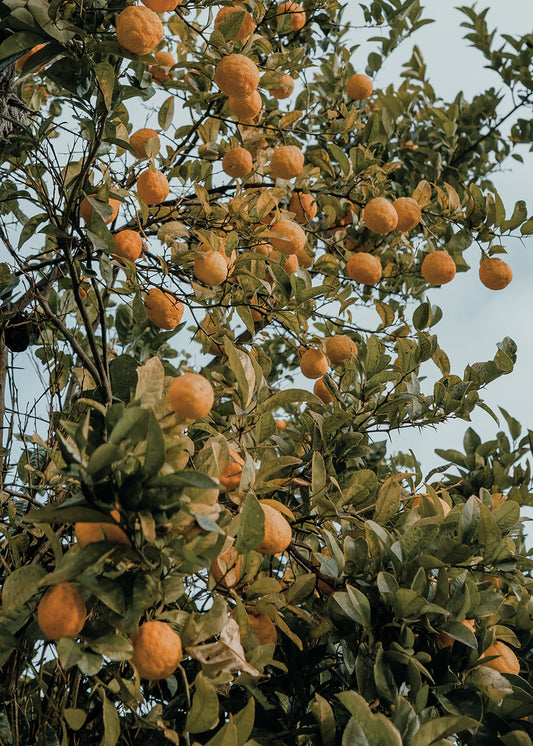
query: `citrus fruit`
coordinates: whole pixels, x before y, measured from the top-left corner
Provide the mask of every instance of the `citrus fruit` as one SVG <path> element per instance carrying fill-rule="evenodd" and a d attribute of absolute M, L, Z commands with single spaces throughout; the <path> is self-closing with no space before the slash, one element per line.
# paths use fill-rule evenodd
<path fill-rule="evenodd" d="M 182 0 L 141 0 L 143 3 L 145 5 L 152 10 L 157 13 L 171 12 L 182 3 Z"/>
<path fill-rule="evenodd" d="M 239 28 L 231 38 L 237 41 L 243 41 L 255 30 L 255 24 L 251 15 L 251 14 L 239 5 L 235 3 L 233 5 L 221 7 L 215 19 L 214 25 L 215 29 L 218 29 L 223 20 L 232 14 L 238 12 L 242 13 L 242 21 Z"/>
<path fill-rule="evenodd" d="M 172 293 L 158 288 L 151 288 L 144 298 L 145 309 L 148 317 L 151 322 L 160 329 L 171 330 L 177 327 L 181 320 L 183 315 L 184 309 L 183 303 Z"/>
<path fill-rule="evenodd" d="M 177 63 L 174 57 L 169 51 L 161 50 L 154 53 L 157 63 L 156 65 L 149 65 L 148 70 L 154 79 L 160 83 L 172 80 L 172 76 L 170 73 L 170 69 Z"/>
<path fill-rule="evenodd" d="M 481 263 L 479 269 L 479 276 L 483 285 L 492 290 L 499 290 L 504 288 L 511 282 L 513 275 L 510 266 L 504 261 L 497 257 L 490 257 L 484 259 Z"/>
<path fill-rule="evenodd" d="M 241 54 L 233 53 L 222 58 L 216 67 L 215 74 L 215 82 L 221 91 L 228 97 L 243 98 L 251 95 L 257 88 L 259 84 L 259 71 L 256 64 L 252 60 L 246 56 Z"/>
<path fill-rule="evenodd" d="M 168 678 L 175 670 L 181 661 L 182 657 L 182 649 L 181 638 L 166 622 L 156 621 L 149 621 L 140 625 L 138 631 L 131 638 L 133 649 L 133 655 L 129 662 L 136 668 L 141 678 L 154 681 Z"/>
<path fill-rule="evenodd" d="M 315 383 L 313 391 L 316 396 L 322 400 L 326 404 L 333 402 L 334 398 L 327 387 L 323 379 L 324 378 L 319 378 Z"/>
<path fill-rule="evenodd" d="M 142 5 L 131 5 L 123 9 L 119 14 L 116 20 L 116 33 L 119 44 L 127 50 L 134 54 L 142 56 L 151 52 L 159 43 L 163 37 L 164 31 L 162 22 L 156 12 Z"/>
<path fill-rule="evenodd" d="M 142 252 L 143 246 L 143 241 L 140 233 L 136 231 L 127 229 L 115 233 L 113 236 L 114 246 L 114 256 L 127 259 L 131 261 L 138 259 Z"/>
<path fill-rule="evenodd" d="M 313 264 L 314 260 L 314 257 L 307 253 L 305 247 L 300 249 L 296 249 L 295 255 L 298 260 L 298 265 L 303 268 L 306 269 L 310 268 Z"/>
<path fill-rule="evenodd" d="M 229 97 L 228 102 L 232 114 L 241 122 L 245 124 L 251 123 L 260 112 L 263 105 L 261 94 L 256 90 L 249 95 L 241 98 L 233 97 Z"/>
<path fill-rule="evenodd" d="M 233 449 L 229 448 L 230 460 L 220 476 L 220 492 L 229 492 L 237 489 L 240 483 L 242 469 L 244 465 L 244 461 L 240 455 Z"/>
<path fill-rule="evenodd" d="M 234 147 L 227 151 L 223 156 L 222 165 L 223 169 L 226 174 L 235 178 L 242 178 L 250 173 L 253 167 L 253 161 L 251 153 L 246 149 L 242 147 Z"/>
<path fill-rule="evenodd" d="M 371 78 L 365 74 L 356 73 L 349 78 L 346 84 L 346 91 L 348 96 L 353 100 L 363 100 L 372 94 L 373 90 L 373 83 Z"/>
<path fill-rule="evenodd" d="M 229 589 L 237 585 L 240 579 L 241 569 L 241 558 L 234 547 L 230 547 L 227 551 L 222 553 L 213 562 L 211 566 L 211 574 L 216 583 L 218 583 Z"/>
<path fill-rule="evenodd" d="M 255 609 L 248 609 L 247 614 L 248 622 L 254 631 L 261 645 L 272 644 L 277 644 L 277 631 L 275 625 L 267 614 Z"/>
<path fill-rule="evenodd" d="M 94 211 L 93 207 L 85 197 L 80 204 L 79 213 L 81 218 L 83 218 L 85 222 L 89 222 L 92 216 Z M 112 208 L 112 213 L 105 221 L 106 224 L 113 222 L 117 216 L 121 203 L 118 199 L 109 198 L 108 203 Z M 94 198 L 98 198 L 96 194 L 89 195 Z"/>
<path fill-rule="evenodd" d="M 288 145 L 290 146 L 280 146 L 273 152 L 270 163 L 271 172 L 275 177 L 287 180 L 291 179 L 297 176 L 302 172 L 304 165 L 304 156 L 301 150 L 296 146 Z"/>
<path fill-rule="evenodd" d="M 402 197 L 395 200 L 392 204 L 393 208 L 396 210 L 398 217 L 397 229 L 402 232 L 406 232 L 411 230 L 417 226 L 421 219 L 421 209 L 419 204 L 413 199 L 409 197 Z"/>
<path fill-rule="evenodd" d="M 483 654 L 483 658 L 490 656 L 499 656 L 488 662 L 483 662 L 483 665 L 499 672 L 519 675 L 520 671 L 520 663 L 514 652 L 506 645 L 500 641 L 496 641 L 485 650 Z"/>
<path fill-rule="evenodd" d="M 17 59 L 16 64 L 16 69 L 20 71 L 22 70 L 25 63 L 33 54 L 46 46 L 43 44 L 38 44 L 30 50 Z"/>
<path fill-rule="evenodd" d="M 217 251 L 212 250 L 204 243 L 196 253 L 193 269 L 193 273 L 196 278 L 207 285 L 214 287 L 225 281 L 228 275 L 228 265 L 227 258 Z"/>
<path fill-rule="evenodd" d="M 87 613 L 85 602 L 79 591 L 71 583 L 63 582 L 53 586 L 45 592 L 37 607 L 37 622 L 44 635 L 54 640 L 58 640 L 63 637 L 74 637 L 78 635 L 83 627 Z"/>
<path fill-rule="evenodd" d="M 290 525 L 284 516 L 275 508 L 269 505 L 260 503 L 264 514 L 264 537 L 260 543 L 256 546 L 255 550 L 261 554 L 272 555 L 282 552 L 289 546 L 292 538 L 292 531 Z"/>
<path fill-rule="evenodd" d="M 282 266 L 284 270 L 289 276 L 295 273 L 299 266 L 299 260 L 297 254 L 290 254 L 285 261 Z"/>
<path fill-rule="evenodd" d="M 302 372 L 305 377 L 313 379 L 322 377 L 328 371 L 328 361 L 325 355 L 321 350 L 313 349 L 308 349 L 303 354 L 300 360 L 300 367 Z"/>
<path fill-rule="evenodd" d="M 346 335 L 336 334 L 326 340 L 325 349 L 326 347 L 326 354 L 330 362 L 335 365 L 339 365 L 345 360 L 352 359 L 357 353 L 357 348 L 356 344 L 351 338 Z"/>
<path fill-rule="evenodd" d="M 276 427 L 278 430 L 285 431 L 287 428 L 287 422 L 284 420 L 280 419 L 276 419 L 275 421 Z"/>
<path fill-rule="evenodd" d="M 398 223 L 398 214 L 394 208 L 392 203 L 386 199 L 381 197 L 377 197 L 369 201 L 363 210 L 362 216 L 368 229 L 379 234 L 386 234 L 395 229 Z"/>
<path fill-rule="evenodd" d="M 145 204 L 150 205 L 160 204 L 165 200 L 169 193 L 169 184 L 167 178 L 163 172 L 150 169 L 147 169 L 138 176 L 136 184 L 137 190 L 139 197 Z"/>
<path fill-rule="evenodd" d="M 290 26 L 292 31 L 298 31 L 305 25 L 306 19 L 306 14 L 303 8 L 293 0 L 287 0 L 279 5 L 276 12 L 276 17 L 278 21 L 286 14 L 290 14 Z"/>
<path fill-rule="evenodd" d="M 130 137 L 130 144 L 138 158 L 144 158 L 148 157 L 145 148 L 146 143 L 153 138 L 158 138 L 154 143 L 156 147 L 156 152 L 151 155 L 155 155 L 159 152 L 160 144 L 158 134 L 155 130 L 148 128 L 143 128 L 133 133 Z"/>
<path fill-rule="evenodd" d="M 294 91 L 295 83 L 294 79 L 288 74 L 283 74 L 280 78 L 278 82 L 278 87 L 270 90 L 270 94 L 277 99 L 284 99 L 289 97 L 292 93 Z"/>
<path fill-rule="evenodd" d="M 74 525 L 74 530 L 77 543 L 82 547 L 95 542 L 106 540 L 118 544 L 120 543 L 129 544 L 130 540 L 122 528 L 117 524 L 121 518 L 118 509 L 111 510 L 111 515 L 117 523 L 99 522 L 76 522 Z"/>
<path fill-rule="evenodd" d="M 214 403 L 214 391 L 210 383 L 205 377 L 200 374 L 187 372 L 175 378 L 170 385 L 168 394 L 170 406 L 178 416 L 187 419 L 198 419 L 207 415 L 211 410 Z"/>
<path fill-rule="evenodd" d="M 281 219 L 272 225 L 270 229 L 271 233 L 270 240 L 273 246 L 279 251 L 284 254 L 289 255 L 297 252 L 305 247 L 306 239 L 306 235 L 304 230 L 296 222 L 285 219 Z"/>
<path fill-rule="evenodd" d="M 424 258 L 421 267 L 421 272 L 424 279 L 428 282 L 435 285 L 440 285 L 448 283 L 455 277 L 456 271 L 456 266 L 452 257 L 445 251 L 440 250 L 427 254 Z"/>
<path fill-rule="evenodd" d="M 353 255 L 347 262 L 346 267 L 349 277 L 357 282 L 367 285 L 374 285 L 380 280 L 382 273 L 382 266 L 378 257 L 366 252 L 361 252 Z"/>
<path fill-rule="evenodd" d="M 297 221 L 301 223 L 306 223 L 311 221 L 316 216 L 318 208 L 316 201 L 312 194 L 300 192 L 294 192 L 289 203 L 289 211 L 294 213 Z"/>

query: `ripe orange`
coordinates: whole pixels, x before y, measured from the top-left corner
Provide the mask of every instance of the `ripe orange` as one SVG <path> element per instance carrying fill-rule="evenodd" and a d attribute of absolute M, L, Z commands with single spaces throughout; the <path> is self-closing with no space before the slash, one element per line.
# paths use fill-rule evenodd
<path fill-rule="evenodd" d="M 244 465 L 244 461 L 240 455 L 233 449 L 229 448 L 230 460 L 220 476 L 220 492 L 229 492 L 237 489 L 240 483 L 242 469 Z"/>
<path fill-rule="evenodd" d="M 177 63 L 174 57 L 169 51 L 161 50 L 154 53 L 157 63 L 156 65 L 149 65 L 148 70 L 154 79 L 160 83 L 172 80 L 172 76 L 170 73 L 170 69 Z"/>
<path fill-rule="evenodd" d="M 325 355 L 321 350 L 313 349 L 307 349 L 300 358 L 300 367 L 304 376 L 308 378 L 314 379 L 322 377 L 328 371 L 328 361 Z"/>
<path fill-rule="evenodd" d="M 314 394 L 319 398 L 326 404 L 328 404 L 334 401 L 334 398 L 327 387 L 322 377 L 315 382 L 314 389 Z"/>
<path fill-rule="evenodd" d="M 304 156 L 301 150 L 296 146 L 280 146 L 273 152 L 270 163 L 271 172 L 273 176 L 283 179 L 288 180 L 297 176 L 302 172 L 304 165 Z"/>
<path fill-rule="evenodd" d="M 45 592 L 37 607 L 37 622 L 44 635 L 54 640 L 58 640 L 63 637 L 74 637 L 78 635 L 83 627 L 87 613 L 85 602 L 79 591 L 67 581 L 53 586 Z"/>
<path fill-rule="evenodd" d="M 261 645 L 272 644 L 277 644 L 277 631 L 275 625 L 267 614 L 256 609 L 249 608 L 247 611 L 248 624 L 252 627 L 258 638 Z"/>
<path fill-rule="evenodd" d="M 150 169 L 147 169 L 138 176 L 136 184 L 139 197 L 146 205 L 154 205 L 161 204 L 165 200 L 169 193 L 169 184 L 167 178 L 163 172 Z"/>
<path fill-rule="evenodd" d="M 271 231 L 270 240 L 273 246 L 279 251 L 284 254 L 289 255 L 297 252 L 304 248 L 306 241 L 306 236 L 305 232 L 296 222 L 285 219 L 281 219 L 272 225 L 270 229 Z"/>
<path fill-rule="evenodd" d="M 215 82 L 219 88 L 226 96 L 238 98 L 243 98 L 251 95 L 257 88 L 259 84 L 259 71 L 256 64 L 248 57 L 242 54 L 233 53 L 223 57 L 216 67 L 215 74 Z"/>
<path fill-rule="evenodd" d="M 173 293 L 156 288 L 151 288 L 144 298 L 145 309 L 148 317 L 151 322 L 160 329 L 171 330 L 177 327 L 182 318 L 184 310 L 183 304 Z"/>
<path fill-rule="evenodd" d="M 280 77 L 279 82 L 279 87 L 270 90 L 270 94 L 275 98 L 280 100 L 287 98 L 291 95 L 293 91 L 295 86 L 295 82 L 293 78 L 289 74 L 285 74 Z"/>
<path fill-rule="evenodd" d="M 314 261 L 314 257 L 307 253 L 305 248 L 295 250 L 295 255 L 298 260 L 298 265 L 303 268 L 307 269 L 311 267 Z"/>
<path fill-rule="evenodd" d="M 122 528 L 117 524 L 120 520 L 120 515 L 119 510 L 115 509 L 111 511 L 111 515 L 117 523 L 93 522 L 76 522 L 74 525 L 74 530 L 77 543 L 82 547 L 92 543 L 105 540 L 119 544 L 129 544 L 130 540 Z"/>
<path fill-rule="evenodd" d="M 113 235 L 114 246 L 115 246 L 114 256 L 127 259 L 131 261 L 138 259 L 142 252 L 143 246 L 143 241 L 140 233 L 133 230 L 125 229 Z"/>
<path fill-rule="evenodd" d="M 21 71 L 23 67 L 25 62 L 36 52 L 43 48 L 44 48 L 45 44 L 38 44 L 30 50 L 17 59 L 15 66 L 17 70 Z"/>
<path fill-rule="evenodd" d="M 349 337 L 346 335 L 336 334 L 326 340 L 326 354 L 332 364 L 337 365 L 341 364 L 345 360 L 351 360 L 358 352 L 356 343 Z"/>
<path fill-rule="evenodd" d="M 306 223 L 311 221 L 316 216 L 318 208 L 316 201 L 312 194 L 300 192 L 294 192 L 289 203 L 289 211 L 295 213 L 295 219 L 301 223 Z"/>
<path fill-rule="evenodd" d="M 441 644 L 443 648 L 448 647 L 452 647 L 455 641 L 450 635 L 443 631 L 439 632 L 439 637 Z M 466 619 L 462 621 L 462 624 L 470 629 L 475 634 L 475 619 Z"/>
<path fill-rule="evenodd" d="M 255 550 L 261 554 L 272 555 L 282 552 L 289 546 L 292 538 L 292 531 L 289 523 L 280 511 L 270 505 L 261 502 L 261 506 L 264 514 L 264 537 L 260 543 L 256 546 Z"/>
<path fill-rule="evenodd" d="M 513 277 L 512 271 L 509 265 L 504 261 L 497 257 L 490 257 L 484 259 L 481 263 L 479 269 L 479 276 L 483 285 L 492 290 L 497 290 L 505 288 L 511 281 Z"/>
<path fill-rule="evenodd" d="M 500 641 L 496 641 L 485 650 L 483 654 L 483 658 L 490 656 L 499 656 L 491 660 L 482 664 L 500 673 L 508 673 L 516 675 L 520 675 L 520 663 L 514 652 L 506 645 Z"/>
<path fill-rule="evenodd" d="M 203 376 L 198 373 L 187 372 L 175 378 L 170 385 L 168 393 L 170 406 L 179 417 L 187 419 L 198 419 L 207 415 L 211 410 L 214 403 L 214 391 L 209 381 Z"/>
<path fill-rule="evenodd" d="M 346 91 L 348 96 L 353 100 L 363 100 L 372 94 L 373 90 L 373 83 L 371 78 L 364 74 L 359 73 L 351 76 L 346 83 Z"/>
<path fill-rule="evenodd" d="M 369 201 L 363 210 L 362 216 L 368 229 L 379 234 L 386 234 L 395 229 L 398 223 L 398 214 L 394 208 L 392 203 L 380 196 Z"/>
<path fill-rule="evenodd" d="M 347 262 L 346 267 L 349 277 L 357 282 L 367 285 L 376 285 L 379 281 L 382 275 L 382 266 L 379 258 L 369 253 L 361 252 L 353 255 Z"/>
<path fill-rule="evenodd" d="M 156 144 L 157 151 L 153 154 L 155 155 L 159 152 L 160 144 L 158 134 L 155 130 L 148 128 L 143 128 L 133 133 L 130 137 L 130 144 L 138 158 L 144 158 L 148 157 L 145 148 L 147 141 L 157 137 Z"/>
<path fill-rule="evenodd" d="M 226 174 L 235 178 L 242 178 L 250 173 L 253 167 L 253 159 L 251 153 L 243 147 L 234 147 L 227 151 L 223 156 L 222 165 L 223 169 Z"/>
<path fill-rule="evenodd" d="M 242 41 L 246 39 L 255 29 L 255 23 L 250 13 L 235 2 L 232 6 L 223 6 L 218 12 L 214 24 L 215 29 L 218 29 L 223 20 L 233 13 L 238 12 L 244 13 L 242 20 L 241 26 L 232 38 L 233 40 Z"/>
<path fill-rule="evenodd" d="M 211 565 L 211 574 L 216 583 L 218 583 L 229 589 L 237 585 L 240 579 L 241 573 L 241 558 L 233 546 L 219 556 Z"/>
<path fill-rule="evenodd" d="M 440 285 L 448 283 L 455 277 L 456 271 L 456 266 L 452 257 L 445 251 L 440 250 L 427 254 L 424 258 L 421 267 L 421 272 L 424 279 L 428 282 L 435 285 Z"/>
<path fill-rule="evenodd" d="M 285 261 L 282 266 L 284 270 L 289 276 L 295 273 L 299 266 L 299 260 L 297 254 L 290 254 Z"/>
<path fill-rule="evenodd" d="M 83 218 L 85 222 L 89 222 L 94 212 L 93 207 L 85 197 L 80 204 L 79 213 L 81 218 Z M 113 222 L 117 216 L 121 203 L 118 199 L 109 198 L 108 203 L 112 208 L 112 215 L 104 222 L 107 224 Z M 89 195 L 94 198 L 98 198 L 96 194 Z"/>
<path fill-rule="evenodd" d="M 276 423 L 276 427 L 278 430 L 285 431 L 287 428 L 287 422 L 284 420 L 280 419 L 276 419 L 275 422 Z"/>
<path fill-rule="evenodd" d="M 120 12 L 116 20 L 116 33 L 119 44 L 127 50 L 134 54 L 142 56 L 151 52 L 159 43 L 163 37 L 164 32 L 163 25 L 158 15 L 153 10 L 141 5 L 130 5 Z"/>
<path fill-rule="evenodd" d="M 131 636 L 133 647 L 133 655 L 129 662 L 136 668 L 141 678 L 154 681 L 168 678 L 175 670 L 181 661 L 182 657 L 182 645 L 180 636 L 166 622 L 156 621 L 149 621 L 141 624 L 136 634 Z"/>
<path fill-rule="evenodd" d="M 193 273 L 196 278 L 207 285 L 214 287 L 221 284 L 227 279 L 228 273 L 228 263 L 227 258 L 217 251 L 213 251 L 207 244 L 202 244 L 197 251 L 194 262 Z"/>
<path fill-rule="evenodd" d="M 406 232 L 411 230 L 417 226 L 421 219 L 421 209 L 419 204 L 413 199 L 409 197 L 403 197 L 395 200 L 392 204 L 398 215 L 398 219 L 397 228 L 399 231 Z"/>
<path fill-rule="evenodd" d="M 171 12 L 182 3 L 182 0 L 142 0 L 143 4 L 149 8 L 157 13 Z"/>
<path fill-rule="evenodd" d="M 276 17 L 278 22 L 284 14 L 290 14 L 290 25 L 292 31 L 298 31 L 302 29 L 306 22 L 306 14 L 302 7 L 293 0 L 287 0 L 279 5 L 276 12 Z"/>
<path fill-rule="evenodd" d="M 259 92 L 256 89 L 251 95 L 240 98 L 229 97 L 228 102 L 232 114 L 241 122 L 245 124 L 250 124 L 261 111 L 263 104 L 261 96 Z"/>

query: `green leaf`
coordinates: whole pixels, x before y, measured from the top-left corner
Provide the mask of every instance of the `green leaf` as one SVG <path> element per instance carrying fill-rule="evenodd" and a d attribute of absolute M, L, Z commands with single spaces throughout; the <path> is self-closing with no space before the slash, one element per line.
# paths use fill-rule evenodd
<path fill-rule="evenodd" d="M 504 221 L 501 225 L 501 232 L 511 231 L 518 227 L 522 223 L 527 220 L 527 209 L 525 201 L 520 200 L 516 202 L 511 219 Z"/>
<path fill-rule="evenodd" d="M 95 73 L 105 106 L 109 110 L 111 107 L 114 89 L 117 79 L 117 75 L 115 70 L 112 65 L 105 61 L 95 64 Z"/>
<path fill-rule="evenodd" d="M 311 711 L 313 715 L 318 723 L 322 740 L 324 746 L 334 746 L 336 735 L 336 724 L 333 709 L 327 700 L 319 694 L 315 692 L 315 696 L 311 706 Z"/>
<path fill-rule="evenodd" d="M 401 503 L 402 489 L 397 477 L 393 475 L 384 482 L 379 491 L 374 516 L 374 521 L 381 524 L 387 523 L 399 510 Z"/>
<path fill-rule="evenodd" d="M 174 96 L 169 96 L 162 105 L 158 113 L 158 121 L 160 128 L 164 131 L 168 130 L 172 123 L 174 115 L 174 110 L 175 100 Z"/>
<path fill-rule="evenodd" d="M 146 437 L 149 419 L 149 414 L 148 410 L 138 407 L 133 407 L 125 410 L 123 415 L 113 429 L 109 437 L 109 442 L 116 445 L 125 440 L 139 441 Z"/>
<path fill-rule="evenodd" d="M 278 392 L 262 403 L 262 407 L 268 411 L 272 411 L 286 404 L 292 403 L 309 402 L 313 402 L 323 406 L 323 402 L 311 392 L 299 389 L 290 389 Z"/>
<path fill-rule="evenodd" d="M 237 728 L 234 722 L 231 720 L 218 731 L 216 735 L 205 744 L 205 746 L 241 746 L 238 741 L 238 733 Z"/>
<path fill-rule="evenodd" d="M 250 492 L 246 499 L 243 510 L 240 514 L 240 524 L 235 546 L 236 551 L 240 554 L 253 549 L 261 542 L 264 537 L 264 512 L 257 498 Z"/>
<path fill-rule="evenodd" d="M 351 169 L 351 164 L 349 159 L 344 152 L 339 146 L 334 143 L 328 143 L 328 149 L 334 160 L 338 162 L 344 177 L 349 177 Z"/>
<path fill-rule="evenodd" d="M 237 349 L 230 339 L 226 335 L 224 338 L 224 349 L 227 356 L 232 370 L 237 379 L 238 387 L 243 408 L 248 406 L 255 392 L 256 381 L 254 368 L 248 356 L 244 351 Z"/>
<path fill-rule="evenodd" d="M 238 746 L 244 746 L 251 734 L 253 729 L 255 717 L 255 701 L 252 696 L 244 708 L 234 715 L 232 719 L 237 731 L 237 742 Z"/>
<path fill-rule="evenodd" d="M 196 677 L 194 684 L 195 690 L 192 701 L 192 705 L 188 713 L 186 723 L 186 729 L 192 733 L 202 733 L 212 729 L 219 723 L 219 705 L 218 696 L 216 691 L 212 684 L 207 681 L 204 675 L 200 672 Z"/>
<path fill-rule="evenodd" d="M 87 715 L 82 709 L 70 707 L 63 709 L 63 716 L 65 720 L 71 729 L 76 731 L 81 729 L 86 721 Z"/>
<path fill-rule="evenodd" d="M 25 565 L 15 570 L 5 579 L 2 594 L 2 612 L 8 614 L 22 608 L 27 601 L 32 598 L 33 595 L 39 591 L 38 584 L 41 579 L 47 574 L 45 569 L 38 565 Z"/>
<path fill-rule="evenodd" d="M 112 390 L 115 397 L 125 402 L 129 402 L 133 391 L 135 390 L 137 383 L 137 361 L 132 357 L 128 355 L 121 355 L 111 360 L 110 365 L 110 373 Z"/>
<path fill-rule="evenodd" d="M 364 744 L 371 746 L 402 746 L 402 740 L 400 732 L 386 716 L 380 713 L 374 715 L 362 696 L 353 691 L 345 691 L 336 695 L 341 702 L 348 710 L 352 716 L 343 734 L 342 746 L 350 746 Z"/>
<path fill-rule="evenodd" d="M 165 462 L 165 441 L 163 432 L 151 408 L 149 412 L 147 433 L 146 436 L 146 449 L 143 470 L 147 479 L 157 475 Z"/>
<path fill-rule="evenodd" d="M 109 514 L 104 513 L 90 506 L 84 498 L 76 497 L 57 505 L 53 504 L 46 505 L 40 508 L 32 510 L 25 516 L 23 520 L 31 523 L 73 523 L 77 521 L 92 522 L 111 522 Z"/>
<path fill-rule="evenodd" d="M 104 735 L 100 742 L 100 746 L 115 746 L 120 736 L 121 727 L 120 726 L 120 720 L 116 709 L 113 703 L 108 700 L 106 696 L 102 696 L 104 732 Z"/>
<path fill-rule="evenodd" d="M 463 731 L 479 727 L 480 723 L 472 718 L 457 716 L 447 716 L 445 717 L 435 718 L 423 724 L 410 742 L 410 746 L 429 746 L 437 741 L 451 735 L 455 735 Z"/>

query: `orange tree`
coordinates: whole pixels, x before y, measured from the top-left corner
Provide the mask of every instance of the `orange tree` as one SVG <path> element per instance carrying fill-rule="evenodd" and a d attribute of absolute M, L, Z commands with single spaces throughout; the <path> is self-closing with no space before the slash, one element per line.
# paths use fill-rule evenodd
<path fill-rule="evenodd" d="M 361 5 L 360 40 L 368 63 L 354 69 L 347 10 L 336 0 L 204 2 L 160 0 L 127 7 L 123 0 L 4 0 L 0 4 L 0 229 L 2 442 L 2 602 L 0 610 L 0 741 L 4 744 L 94 744 L 327 745 L 532 744 L 531 563 L 524 548 L 519 506 L 529 504 L 531 435 L 504 411 L 507 431 L 486 443 L 469 427 L 461 449 L 439 451 L 443 466 L 426 476 L 413 453 L 389 454 L 387 433 L 459 418 L 468 421 L 489 381 L 512 371 L 516 350 L 511 339 L 498 342 L 494 358 L 454 373 L 434 331 L 443 313 L 424 294 L 471 268 L 471 282 L 502 290 L 513 276 L 502 256 L 507 236 L 533 233 L 523 201 L 507 213 L 490 175 L 522 143 L 532 142 L 531 37 L 499 39 L 486 25 L 485 13 L 463 8 L 469 39 L 501 78 L 501 89 L 444 102 L 429 83 L 420 49 L 405 55 L 400 82 L 378 90 L 372 81 L 385 59 L 425 23 L 418 0 L 377 0 Z M 24 361 L 33 360 L 33 383 L 20 376 Z"/>

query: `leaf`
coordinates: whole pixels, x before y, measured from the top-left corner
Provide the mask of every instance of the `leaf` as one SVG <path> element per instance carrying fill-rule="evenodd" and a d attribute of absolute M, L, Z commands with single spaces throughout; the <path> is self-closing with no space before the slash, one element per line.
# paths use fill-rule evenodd
<path fill-rule="evenodd" d="M 174 96 L 169 96 L 162 105 L 158 113 L 158 121 L 160 128 L 164 131 L 168 130 L 172 123 L 174 115 Z"/>
<path fill-rule="evenodd" d="M 525 201 L 521 200 L 516 202 L 511 218 L 503 222 L 500 227 L 502 233 L 508 231 L 514 230 L 516 228 L 522 223 L 527 220 L 527 209 Z"/>
<path fill-rule="evenodd" d="M 100 742 L 100 746 L 115 746 L 120 736 L 120 722 L 118 714 L 114 704 L 109 701 L 104 695 L 102 699 L 103 711 L 104 735 Z"/>
<path fill-rule="evenodd" d="M 84 498 L 78 497 L 66 501 L 58 505 L 54 504 L 49 504 L 37 509 L 31 510 L 22 520 L 31 523 L 73 523 L 77 521 L 94 522 L 101 522 L 110 521 L 109 515 L 91 507 Z"/>
<path fill-rule="evenodd" d="M 163 387 L 165 374 L 163 365 L 159 357 L 152 357 L 141 366 L 136 367 L 137 377 L 137 384 L 134 396 L 134 401 L 139 401 L 142 407 L 152 407 L 163 398 Z"/>
<path fill-rule="evenodd" d="M 215 678 L 222 672 L 229 673 L 236 671 L 247 673 L 254 677 L 259 676 L 259 672 L 246 661 L 245 654 L 241 643 L 239 626 L 235 619 L 229 618 L 221 633 L 219 640 L 215 642 L 189 647 L 186 652 L 201 665 L 203 673 L 209 677 Z"/>
<path fill-rule="evenodd" d="M 68 708 L 63 709 L 63 716 L 71 729 L 76 731 L 81 729 L 86 721 L 87 715 L 84 711 L 78 708 L 72 708 L 68 707 Z"/>
<path fill-rule="evenodd" d="M 47 574 L 45 569 L 38 565 L 29 565 L 23 566 L 15 570 L 5 579 L 2 592 L 2 612 L 8 614 L 22 608 L 27 601 L 39 590 L 38 585 L 39 581 Z"/>
<path fill-rule="evenodd" d="M 235 546 L 236 551 L 241 554 L 246 551 L 255 549 L 265 536 L 265 528 L 264 512 L 259 502 L 253 493 L 249 493 L 246 499 L 243 510 L 240 514 L 240 524 Z"/>
<path fill-rule="evenodd" d="M 336 731 L 336 724 L 333 709 L 327 700 L 319 694 L 315 692 L 315 696 L 311 706 L 311 711 L 318 723 L 320 730 L 322 741 L 325 746 L 331 746 L 335 743 Z"/>
<path fill-rule="evenodd" d="M 192 733 L 202 733 L 212 729 L 219 723 L 219 704 L 217 692 L 213 686 L 208 682 L 203 674 L 199 673 L 196 677 L 194 684 L 195 690 L 192 701 L 192 705 L 188 713 L 186 723 L 186 729 Z"/>
<path fill-rule="evenodd" d="M 362 696 L 353 691 L 345 691 L 336 695 L 341 702 L 348 710 L 352 716 L 343 735 L 342 746 L 353 746 L 360 744 L 367 744 L 371 746 L 402 746 L 402 740 L 400 732 L 386 716 L 380 713 L 374 715 Z"/>
<path fill-rule="evenodd" d="M 446 717 L 435 718 L 423 724 L 410 742 L 410 746 L 429 746 L 439 740 L 451 735 L 455 735 L 463 731 L 479 727 L 480 723 L 472 718 L 457 716 L 444 716 Z"/>
<path fill-rule="evenodd" d="M 328 143 L 328 149 L 332 156 L 334 160 L 338 162 L 344 177 L 349 177 L 351 169 L 351 165 L 350 161 L 343 150 L 339 146 L 334 143 Z"/>
<path fill-rule="evenodd" d="M 272 411 L 288 403 L 313 402 L 323 406 L 323 402 L 311 392 L 300 389 L 289 389 L 287 390 L 278 392 L 265 401 L 262 405 L 263 408 L 268 411 Z"/>
<path fill-rule="evenodd" d="M 147 410 L 139 407 L 132 407 L 125 410 L 123 415 L 113 429 L 109 437 L 109 442 L 117 445 L 124 440 L 132 440 L 137 441 L 145 438 L 147 430 L 149 418 L 149 414 Z"/>
<path fill-rule="evenodd" d="M 245 707 L 233 716 L 233 722 L 237 730 L 237 740 L 238 746 L 244 746 L 252 732 L 255 718 L 255 700 L 251 697 L 250 699 Z"/>
<path fill-rule="evenodd" d="M 224 348 L 225 352 L 228 357 L 231 368 L 236 377 L 239 391 L 243 408 L 248 406 L 255 392 L 256 381 L 254 368 L 247 354 L 243 351 L 236 348 L 229 338 L 225 335 L 224 340 Z"/>
<path fill-rule="evenodd" d="M 148 426 L 146 437 L 146 448 L 143 469 L 146 478 L 150 478 L 157 475 L 165 462 L 165 441 L 163 432 L 152 410 L 149 410 Z"/>
<path fill-rule="evenodd" d="M 105 106 L 109 110 L 112 104 L 113 93 L 117 78 L 116 72 L 112 65 L 107 62 L 100 62 L 95 65 L 95 73 Z"/>
<path fill-rule="evenodd" d="M 413 192 L 411 196 L 421 207 L 427 206 L 431 201 L 431 186 L 429 182 L 425 180 L 421 180 Z"/>
<path fill-rule="evenodd" d="M 398 480 L 398 475 L 392 475 L 386 479 L 379 491 L 374 515 L 374 519 L 377 523 L 384 524 L 388 522 L 400 509 L 402 492 L 402 488 Z"/>
<path fill-rule="evenodd" d="M 112 390 L 115 397 L 127 403 L 130 401 L 131 393 L 135 388 L 137 384 L 137 361 L 131 355 L 121 355 L 112 359 L 110 363 L 110 373 Z"/>

